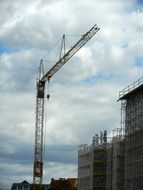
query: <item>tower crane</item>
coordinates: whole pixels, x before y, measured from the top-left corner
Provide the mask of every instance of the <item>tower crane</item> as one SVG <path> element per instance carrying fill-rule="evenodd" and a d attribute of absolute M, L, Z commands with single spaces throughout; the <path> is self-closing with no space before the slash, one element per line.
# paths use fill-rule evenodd
<path fill-rule="evenodd" d="M 98 32 L 100 28 L 95 24 L 88 32 L 83 35 L 82 36 L 79 41 L 64 54 L 56 63 L 46 74 L 40 75 L 36 82 L 37 91 L 36 102 L 36 115 L 35 134 L 35 144 L 33 172 L 33 184 L 42 184 L 43 172 L 43 137 L 44 117 L 44 106 L 45 88 L 45 84 L 48 80 L 49 82 L 51 78 L 63 65 L 81 48 Z M 42 64 L 42 59 L 41 61 L 41 66 Z"/>

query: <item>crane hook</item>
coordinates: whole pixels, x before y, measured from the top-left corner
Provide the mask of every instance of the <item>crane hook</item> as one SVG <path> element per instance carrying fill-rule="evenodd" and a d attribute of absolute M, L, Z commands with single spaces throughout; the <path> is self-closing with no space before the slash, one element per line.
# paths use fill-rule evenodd
<path fill-rule="evenodd" d="M 50 94 L 47 94 L 47 98 L 49 101 L 50 97 Z"/>
<path fill-rule="evenodd" d="M 48 101 L 49 101 L 50 97 L 50 79 L 48 79 L 48 90 L 49 94 L 48 92 L 47 97 Z"/>

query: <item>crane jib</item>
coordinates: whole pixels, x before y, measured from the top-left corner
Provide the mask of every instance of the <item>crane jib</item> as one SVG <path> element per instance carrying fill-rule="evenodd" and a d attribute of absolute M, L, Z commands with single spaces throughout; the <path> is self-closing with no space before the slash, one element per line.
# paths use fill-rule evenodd
<path fill-rule="evenodd" d="M 94 25 L 87 33 L 83 35 L 79 41 L 72 47 L 71 48 L 63 57 L 59 59 L 55 65 L 42 77 L 41 81 L 46 82 L 48 79 L 49 81 L 51 77 L 66 63 L 74 54 L 88 42 L 100 29 L 97 25 Z"/>

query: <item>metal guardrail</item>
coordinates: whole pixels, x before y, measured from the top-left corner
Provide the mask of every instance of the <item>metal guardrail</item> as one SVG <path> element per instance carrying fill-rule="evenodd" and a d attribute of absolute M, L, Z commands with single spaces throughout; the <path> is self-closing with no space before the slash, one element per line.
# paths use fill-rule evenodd
<path fill-rule="evenodd" d="M 141 85 L 142 83 L 143 85 L 143 77 L 139 79 L 131 84 L 127 87 L 123 89 L 123 90 L 119 92 L 119 98 L 123 97 L 125 95 L 131 91 L 135 89 Z"/>

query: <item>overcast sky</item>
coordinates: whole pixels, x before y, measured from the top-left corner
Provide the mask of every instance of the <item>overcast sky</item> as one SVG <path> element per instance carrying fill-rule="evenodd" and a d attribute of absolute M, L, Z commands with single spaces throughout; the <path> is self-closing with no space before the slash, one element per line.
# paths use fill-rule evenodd
<path fill-rule="evenodd" d="M 35 82 L 37 76 L 40 59 L 46 54 L 44 61 L 45 72 L 58 60 L 60 43 L 57 43 L 64 33 L 68 35 L 78 35 L 67 37 L 67 42 L 66 47 L 69 48 L 79 39 L 81 35 L 87 32 L 94 24 L 98 24 L 100 31 L 65 65 L 55 74 L 50 83 L 50 87 L 45 87 L 50 91 L 51 99 L 45 102 L 45 118 L 46 128 L 44 131 L 45 152 L 44 161 L 44 183 L 48 183 L 51 178 L 70 177 L 77 177 L 77 150 L 79 144 L 91 143 L 91 139 L 94 134 L 106 129 L 110 137 L 112 130 L 120 126 L 120 102 L 117 102 L 119 91 L 133 82 L 142 77 L 143 69 L 143 23 L 142 0 L 36 0 L 0 0 L 0 97 L 0 111 L 1 115 L 0 120 L 0 188 L 8 190 L 12 183 L 26 180 L 32 184 L 34 146 L 36 89 Z"/>

